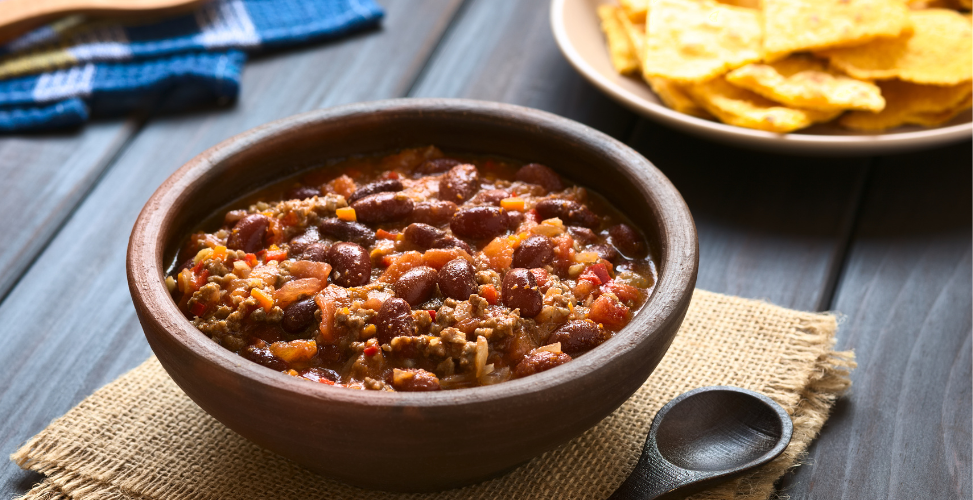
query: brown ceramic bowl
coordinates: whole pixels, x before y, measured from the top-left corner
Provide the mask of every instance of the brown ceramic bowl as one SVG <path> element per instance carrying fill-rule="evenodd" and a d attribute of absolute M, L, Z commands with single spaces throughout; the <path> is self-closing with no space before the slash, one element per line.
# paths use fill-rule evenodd
<path fill-rule="evenodd" d="M 577 436 L 616 409 L 646 380 L 667 350 L 687 310 L 697 275 L 698 251 L 694 222 L 684 201 L 666 177 L 642 156 L 613 138 L 575 122 L 537 110 L 495 103 L 445 99 L 402 99 L 350 105 L 306 113 L 261 126 L 231 138 L 197 156 L 171 176 L 148 201 L 134 227 L 127 255 L 128 282 L 136 310 L 150 345 L 173 380 L 204 410 L 247 439 L 321 474 L 361 487 L 400 491 L 426 491 L 461 486 L 495 476 Z M 571 362 L 539 374 L 491 386 L 429 393 L 391 393 L 353 390 L 310 383 L 255 364 L 217 345 L 185 320 L 164 285 L 165 264 L 194 225 L 244 194 L 332 158 L 432 144 L 448 152 L 491 154 L 549 165 L 567 178 L 605 195 L 647 234 L 659 267 L 655 291 L 629 325 L 601 346 Z"/>

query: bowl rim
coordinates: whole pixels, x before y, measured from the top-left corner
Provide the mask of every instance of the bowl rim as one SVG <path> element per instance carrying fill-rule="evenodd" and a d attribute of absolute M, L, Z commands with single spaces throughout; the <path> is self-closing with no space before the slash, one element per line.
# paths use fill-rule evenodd
<path fill-rule="evenodd" d="M 128 282 L 133 301 L 168 337 L 195 356 L 204 358 L 220 369 L 262 385 L 332 403 L 370 406 L 429 407 L 490 403 L 505 399 L 542 393 L 570 381 L 596 375 L 614 357 L 631 351 L 667 325 L 693 291 L 698 267 L 698 243 L 695 225 L 687 205 L 672 183 L 645 158 L 622 142 L 587 126 L 548 112 L 516 105 L 466 99 L 438 98 L 400 98 L 351 104 L 314 110 L 273 121 L 233 136 L 199 154 L 170 175 L 148 200 L 133 226 L 126 258 Z M 658 275 L 653 293 L 627 326 L 602 345 L 567 364 L 521 379 L 516 379 L 493 385 L 422 393 L 348 390 L 321 384 L 311 384 L 252 362 L 220 346 L 197 329 L 180 312 L 165 286 L 164 242 L 160 241 L 165 221 L 179 211 L 175 202 L 211 169 L 216 168 L 256 144 L 280 139 L 316 124 L 376 113 L 418 115 L 438 113 L 462 115 L 477 119 L 502 120 L 559 133 L 581 139 L 587 148 L 619 158 L 623 169 L 636 170 L 650 178 L 660 232 L 670 237 L 664 242 L 659 242 Z"/>

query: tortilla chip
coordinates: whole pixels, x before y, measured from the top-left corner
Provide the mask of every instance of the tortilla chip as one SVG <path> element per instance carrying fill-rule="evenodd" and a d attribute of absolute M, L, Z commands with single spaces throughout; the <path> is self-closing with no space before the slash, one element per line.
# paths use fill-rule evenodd
<path fill-rule="evenodd" d="M 732 71 L 726 75 L 727 81 L 736 86 L 749 90 L 767 98 L 792 107 L 825 111 L 851 109 L 879 111 L 886 106 L 879 87 L 870 83 L 843 76 L 827 70 L 825 62 L 803 55 L 792 55 L 785 59 L 769 64 L 750 64 Z"/>
<path fill-rule="evenodd" d="M 817 111 L 785 107 L 747 90 L 731 85 L 721 76 L 706 82 L 688 86 L 687 91 L 701 106 L 727 124 L 779 133 L 785 133 L 804 128 L 818 122 L 828 121 L 839 115 L 842 111 Z"/>
<path fill-rule="evenodd" d="M 910 28 L 909 11 L 903 0 L 763 0 L 764 32 L 764 55 L 766 60 L 774 61 L 794 52 L 815 50 L 861 44 L 880 37 L 895 37 Z"/>
<path fill-rule="evenodd" d="M 820 54 L 827 57 L 833 66 L 856 78 L 865 79 L 889 79 L 896 78 L 914 83 L 934 85 L 954 85 L 973 79 L 973 60 L 970 56 L 973 51 L 973 24 L 968 17 L 951 10 L 941 9 L 929 9 L 910 12 L 914 28 L 912 34 L 888 40 L 879 40 L 857 47 L 825 51 Z"/>
<path fill-rule="evenodd" d="M 684 86 L 667 79 L 660 77 L 651 77 L 647 81 L 655 94 L 661 99 L 666 106 L 676 111 L 698 117 L 711 119 L 714 116 L 700 106 L 687 92 Z"/>
<path fill-rule="evenodd" d="M 910 123 L 924 124 L 933 122 L 935 116 L 954 111 L 946 120 L 965 108 L 959 109 L 970 97 L 973 92 L 973 86 L 969 82 L 952 86 L 921 85 L 895 80 L 878 82 L 886 101 L 886 107 L 879 113 L 860 111 L 849 112 L 840 119 L 840 124 L 848 128 L 866 131 L 876 131 L 892 128 Z"/>
<path fill-rule="evenodd" d="M 936 113 L 916 113 L 908 116 L 907 123 L 919 125 L 927 127 L 932 127 L 939 126 L 949 121 L 961 112 L 973 107 L 973 94 L 959 105 L 952 109 Z"/>
<path fill-rule="evenodd" d="M 649 4 L 649 0 L 620 0 L 621 8 L 629 19 L 634 23 L 645 23 Z"/>
<path fill-rule="evenodd" d="M 607 5 L 600 5 L 597 10 L 598 14 L 601 19 L 601 27 L 606 37 L 611 61 L 613 66 L 618 73 L 623 75 L 637 73 L 640 67 L 636 52 L 630 40 L 618 18 L 618 15 L 623 15 L 618 7 Z"/>
<path fill-rule="evenodd" d="M 647 80 L 652 77 L 663 77 L 679 83 L 697 83 L 722 74 L 729 70 L 760 59 L 761 28 L 759 11 L 721 4 L 711 0 L 650 0 L 650 14 L 648 18 L 646 54 L 644 61 L 643 75 Z"/>
<path fill-rule="evenodd" d="M 667 107 L 679 112 L 703 118 L 714 118 L 710 114 L 696 103 L 685 91 L 682 86 L 662 77 L 651 77 L 646 80 L 653 91 Z M 645 25 L 633 23 L 625 16 L 621 16 L 620 21 L 637 53 L 644 56 L 645 52 L 646 34 Z M 640 57 L 639 64 L 643 63 Z"/>

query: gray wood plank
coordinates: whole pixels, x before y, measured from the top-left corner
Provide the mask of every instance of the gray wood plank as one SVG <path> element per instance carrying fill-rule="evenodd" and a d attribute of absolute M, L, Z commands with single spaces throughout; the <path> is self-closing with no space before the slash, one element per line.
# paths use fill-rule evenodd
<path fill-rule="evenodd" d="M 409 96 L 416 97 L 456 97 L 496 101 L 527 106 L 555 113 L 581 122 L 621 139 L 625 139 L 635 122 L 635 116 L 600 93 L 573 69 L 557 48 L 550 26 L 548 2 L 512 0 L 469 0 Z"/>
<path fill-rule="evenodd" d="M 971 428 L 973 396 L 971 377 L 971 352 L 973 287 L 971 253 L 971 208 L 973 204 L 970 142 L 934 151 L 881 159 L 869 182 L 862 213 L 834 302 L 834 309 L 847 314 L 838 335 L 838 349 L 854 349 L 859 365 L 852 375 L 853 386 L 849 395 L 840 402 L 810 452 L 809 462 L 785 482 L 785 490 L 795 498 L 971 498 Z"/>
<path fill-rule="evenodd" d="M 767 154 L 710 143 L 645 121 L 637 129 L 631 144 L 666 174 L 683 195 L 693 215 L 699 236 L 700 262 L 697 286 L 706 290 L 764 300 L 783 306 L 804 310 L 827 308 L 828 287 L 840 266 L 855 207 L 870 160 L 796 157 Z"/>
<path fill-rule="evenodd" d="M 96 389 L 147 358 L 150 352 L 132 308 L 125 277 L 125 255 L 129 231 L 144 202 L 171 172 L 199 152 L 229 136 L 268 121 L 328 104 L 402 96 L 408 91 L 450 21 L 460 1 L 424 0 L 409 2 L 383 2 L 388 12 L 381 31 L 251 61 L 244 73 L 240 102 L 232 109 L 165 117 L 150 122 L 121 154 L 0 306 L 4 343 L 0 353 L 0 402 L 0 456 L 7 456 L 32 435 Z M 7 498 L 26 490 L 37 476 L 20 471 L 11 461 L 0 461 L 0 497 Z"/>
<path fill-rule="evenodd" d="M 87 125 L 81 132 L 0 137 L 0 213 L 8 215 L 0 219 L 0 233 L 4 236 L 0 247 L 0 301 L 50 239 L 137 128 L 138 122 L 134 119 L 123 122 L 99 123 Z"/>

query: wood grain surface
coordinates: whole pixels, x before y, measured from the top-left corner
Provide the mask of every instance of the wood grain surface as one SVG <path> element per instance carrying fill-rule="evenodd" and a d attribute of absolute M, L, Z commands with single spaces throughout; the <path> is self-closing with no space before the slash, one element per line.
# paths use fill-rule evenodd
<path fill-rule="evenodd" d="M 4 297 L 45 246 L 114 158 L 116 154 L 137 129 L 138 121 L 133 120 L 94 124 L 83 132 L 15 137 L 0 139 L 0 212 L 9 216 L 0 217 L 0 233 L 4 237 L 0 246 L 0 301 Z"/>
<path fill-rule="evenodd" d="M 644 121 L 636 131 L 630 143 L 664 172 L 682 193 L 694 216 L 699 234 L 701 253 L 698 286 L 706 290 L 768 301 L 778 305 L 805 310 L 828 309 L 821 304 L 840 266 L 869 159 L 829 159 L 793 157 L 754 152 L 711 143 Z"/>
<path fill-rule="evenodd" d="M 839 332 L 838 349 L 855 349 L 859 367 L 852 374 L 853 386 L 849 395 L 840 401 L 804 465 L 784 485 L 793 498 L 956 498 L 971 498 L 971 350 L 973 290 L 971 260 L 971 184 L 971 143 L 926 152 L 880 159 L 869 180 L 857 226 L 832 308 L 846 315 Z"/>
<path fill-rule="evenodd" d="M 603 96 L 576 74 L 557 50 L 549 28 L 547 2 L 506 0 L 426 0 L 409 2 L 381 1 L 387 12 L 382 28 L 341 40 L 258 57 L 247 64 L 239 102 L 229 108 L 151 117 L 143 128 L 137 119 L 96 123 L 75 134 L 0 137 L 0 235 L 0 329 L 4 339 L 0 351 L 0 454 L 5 455 L 97 388 L 150 355 L 133 311 L 124 278 L 124 252 L 131 224 L 145 200 L 170 172 L 199 152 L 240 131 L 299 111 L 351 102 L 408 95 L 476 98 L 533 106 L 575 119 L 628 142 L 672 178 L 693 211 L 700 237 L 700 287 L 802 309 L 835 309 L 845 316 L 839 332 L 839 348 L 855 349 L 860 363 L 851 393 L 839 402 L 807 462 L 781 484 L 791 498 L 970 498 L 971 494 L 971 259 L 971 143 L 921 153 L 884 158 L 812 159 L 756 153 L 708 143 L 641 120 Z M 40 477 L 0 462 L 0 498 L 26 491 Z"/>

